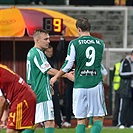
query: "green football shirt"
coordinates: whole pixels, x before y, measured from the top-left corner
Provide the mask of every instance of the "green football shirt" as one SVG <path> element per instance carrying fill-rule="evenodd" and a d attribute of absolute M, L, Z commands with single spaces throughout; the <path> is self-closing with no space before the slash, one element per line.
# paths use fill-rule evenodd
<path fill-rule="evenodd" d="M 105 46 L 103 41 L 97 38 L 90 36 L 83 36 L 78 38 L 74 40 L 73 40 L 69 43 L 66 60 L 65 61 L 62 67 L 62 69 L 64 72 L 68 72 L 72 66 L 75 61 L 75 75 L 74 84 L 74 88 L 90 88 L 95 86 L 100 82 L 102 81 L 101 67 L 101 63 L 104 49 L 104 45 Z"/>
<path fill-rule="evenodd" d="M 44 55 L 43 51 L 37 48 L 33 47 L 34 48 L 31 48 L 27 55 L 26 73 L 26 79 L 28 84 L 32 86 L 31 87 L 35 93 L 37 98 L 37 103 L 43 102 L 49 100 L 51 100 L 52 99 L 50 90 L 49 75 L 48 76 L 47 72 L 51 67 L 47 60 L 46 56 Z"/>

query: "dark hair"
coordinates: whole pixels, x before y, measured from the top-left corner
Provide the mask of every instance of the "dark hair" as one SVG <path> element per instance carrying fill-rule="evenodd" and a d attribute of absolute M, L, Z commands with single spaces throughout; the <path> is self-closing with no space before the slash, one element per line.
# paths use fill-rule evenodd
<path fill-rule="evenodd" d="M 91 27 L 90 23 L 87 18 L 82 17 L 84 18 L 79 18 L 76 23 L 76 28 L 82 28 L 80 29 L 84 32 L 85 31 L 90 31 Z"/>
<path fill-rule="evenodd" d="M 133 49 L 130 54 L 133 55 Z"/>

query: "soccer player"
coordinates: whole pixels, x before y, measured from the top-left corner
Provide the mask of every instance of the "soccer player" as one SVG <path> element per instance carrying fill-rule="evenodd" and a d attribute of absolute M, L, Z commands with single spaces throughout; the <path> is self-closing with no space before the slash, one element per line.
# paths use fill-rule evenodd
<path fill-rule="evenodd" d="M 40 123 L 44 125 L 45 125 L 45 133 L 54 133 L 54 113 L 53 106 L 52 97 L 50 89 L 49 75 L 54 75 L 59 71 L 56 69 L 52 68 L 47 59 L 43 51 L 48 48 L 50 41 L 50 37 L 47 31 L 42 29 L 37 29 L 39 30 L 36 30 L 33 36 L 34 42 L 35 42 L 34 47 L 30 49 L 27 55 L 27 70 L 26 68 L 27 74 L 27 82 L 31 87 L 35 93 L 37 98 L 36 112 L 35 117 L 35 122 L 36 126 L 40 125 Z M 74 77 L 71 73 L 66 73 L 68 74 L 63 75 L 63 77 L 71 78 L 75 78 Z M 35 131 L 33 130 L 26 130 L 23 132 L 28 133 L 32 133 Z"/>
<path fill-rule="evenodd" d="M 70 70 L 74 62 L 75 62 L 75 75 L 74 79 L 73 98 L 73 112 L 76 118 L 77 118 L 77 122 L 76 133 L 85 133 L 85 129 L 86 119 L 88 117 L 93 116 L 93 119 L 94 123 L 91 129 L 91 133 L 100 133 L 102 129 L 103 121 L 106 114 L 106 109 L 104 95 L 104 90 L 102 82 L 101 64 L 104 48 L 104 42 L 101 40 L 90 35 L 90 24 L 87 18 L 79 18 L 76 23 L 76 27 L 78 31 L 80 37 L 74 40 L 73 40 L 69 43 L 67 55 L 66 59 L 62 67 L 58 73 L 50 80 L 51 85 L 53 85 L 58 78 L 63 74 Z"/>
<path fill-rule="evenodd" d="M 1 128 L 5 127 L 7 124 L 7 128 L 6 133 L 19 133 L 23 130 L 26 129 L 34 128 L 34 124 L 35 118 L 34 113 L 35 115 L 36 101 L 36 97 L 33 91 L 32 90 L 20 76 L 15 73 L 10 69 L 7 66 L 0 64 L 0 123 L 1 121 L 0 128 Z M 8 116 L 8 121 L 7 119 Z"/>

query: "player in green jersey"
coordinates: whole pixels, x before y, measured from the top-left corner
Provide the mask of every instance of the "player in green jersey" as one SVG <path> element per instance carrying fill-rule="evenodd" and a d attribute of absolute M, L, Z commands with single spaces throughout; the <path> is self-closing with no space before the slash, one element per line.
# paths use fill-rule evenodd
<path fill-rule="evenodd" d="M 85 129 L 86 119 L 88 117 L 93 116 L 93 119 L 94 123 L 91 129 L 91 133 L 100 133 L 102 129 L 103 121 L 106 114 L 106 109 L 104 95 L 104 90 L 102 82 L 101 64 L 104 48 L 104 42 L 101 40 L 90 35 L 90 24 L 87 18 L 81 18 L 77 20 L 76 25 L 79 34 L 79 38 L 73 40 L 69 43 L 66 60 L 65 61 L 62 67 L 58 73 L 50 80 L 50 84 L 53 85 L 58 78 L 65 73 L 69 71 L 72 68 L 74 61 L 75 63 L 74 86 L 73 89 L 73 112 L 76 118 L 77 118 L 77 122 L 76 133 L 85 133 Z"/>
<path fill-rule="evenodd" d="M 54 133 L 54 114 L 52 98 L 51 92 L 50 88 L 49 75 L 54 75 L 59 71 L 55 69 L 51 67 L 51 66 L 48 62 L 46 57 L 43 51 L 47 48 L 48 48 L 50 41 L 50 37 L 47 31 L 46 31 L 42 29 L 38 29 L 40 30 L 36 30 L 33 36 L 34 41 L 35 43 L 34 47 L 30 49 L 27 55 L 27 60 L 26 73 L 27 71 L 26 77 L 28 85 L 30 85 L 34 92 L 35 92 L 37 99 L 36 111 L 35 118 L 35 123 L 37 127 L 40 123 L 44 125 L 45 125 L 45 133 Z M 72 78 L 74 78 L 72 74 L 68 73 L 64 75 L 63 76 L 63 77 Z M 26 130 L 23 132 L 28 133 L 32 133 L 35 131 L 33 130 Z"/>

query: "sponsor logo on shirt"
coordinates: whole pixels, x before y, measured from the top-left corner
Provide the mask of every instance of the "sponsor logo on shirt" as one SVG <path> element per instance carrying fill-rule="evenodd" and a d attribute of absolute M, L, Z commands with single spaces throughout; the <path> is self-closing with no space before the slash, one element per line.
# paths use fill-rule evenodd
<path fill-rule="evenodd" d="M 95 70 L 81 70 L 80 72 L 80 76 L 96 76 L 97 75 L 97 71 Z"/>

